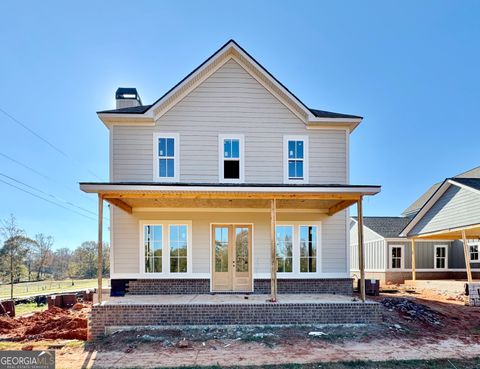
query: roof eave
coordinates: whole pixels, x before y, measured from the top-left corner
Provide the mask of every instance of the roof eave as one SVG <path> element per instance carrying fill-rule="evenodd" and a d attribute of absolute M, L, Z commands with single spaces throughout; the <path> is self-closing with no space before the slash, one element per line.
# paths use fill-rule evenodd
<path fill-rule="evenodd" d="M 154 125 L 155 123 L 152 115 L 147 112 L 142 114 L 136 114 L 114 113 L 106 113 L 98 112 L 97 115 L 107 128 L 114 125 L 132 125 L 130 124 L 139 125 Z"/>
<path fill-rule="evenodd" d="M 307 128 L 339 128 L 346 129 L 352 132 L 355 130 L 362 121 L 362 118 L 315 118 L 310 119 L 307 123 Z"/>

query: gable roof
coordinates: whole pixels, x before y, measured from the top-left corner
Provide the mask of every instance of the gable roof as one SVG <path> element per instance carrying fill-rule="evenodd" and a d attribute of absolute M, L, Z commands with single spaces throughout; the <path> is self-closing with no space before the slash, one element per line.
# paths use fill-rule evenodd
<path fill-rule="evenodd" d="M 479 196 L 480 196 L 480 178 L 458 178 L 454 177 L 452 178 L 448 178 L 443 181 L 438 188 L 430 197 L 416 214 L 410 220 L 401 233 L 402 237 L 405 236 L 409 236 L 411 232 L 414 228 L 435 204 L 442 196 L 451 186 L 465 187 Z"/>
<path fill-rule="evenodd" d="M 261 84 L 273 94 L 296 115 L 306 123 L 320 124 L 335 123 L 345 125 L 352 130 L 358 125 L 363 118 L 356 115 L 344 114 L 309 108 L 237 43 L 233 40 L 230 40 L 195 69 L 152 104 L 127 108 L 99 111 L 98 115 L 105 124 L 115 122 L 114 118 L 120 119 L 128 114 L 129 121 L 139 118 L 156 120 L 172 107 L 194 88 L 201 83 L 229 60 L 233 59 L 237 62 Z"/>
<path fill-rule="evenodd" d="M 438 182 L 433 185 L 424 193 L 416 200 L 402 212 L 402 216 L 414 216 L 438 189 L 442 184 L 444 182 Z M 467 178 L 480 178 L 480 166 L 479 166 L 459 174 L 450 179 Z"/>
<path fill-rule="evenodd" d="M 403 217 L 381 216 L 363 216 L 363 222 L 364 226 L 370 229 L 379 235 L 385 238 L 400 238 L 400 234 L 401 232 L 409 222 L 409 218 Z M 357 217 L 351 217 L 354 219 L 357 221 Z"/>

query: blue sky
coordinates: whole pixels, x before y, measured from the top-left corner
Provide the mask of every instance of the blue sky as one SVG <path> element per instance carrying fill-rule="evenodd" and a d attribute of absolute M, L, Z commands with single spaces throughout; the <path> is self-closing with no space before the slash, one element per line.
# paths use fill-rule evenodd
<path fill-rule="evenodd" d="M 48 140 L 55 149 L 27 131 L 0 112 L 0 218 L 13 214 L 30 235 L 41 232 L 54 236 L 58 247 L 75 247 L 83 241 L 96 238 L 96 198 L 80 193 L 76 182 L 108 180 L 108 132 L 96 116 L 95 111 L 114 107 L 114 91 L 119 86 L 137 87 L 144 103 L 150 104 L 232 37 L 310 107 L 365 116 L 364 122 L 351 136 L 351 183 L 382 184 L 382 194 L 365 201 L 365 213 L 369 215 L 397 215 L 432 183 L 479 165 L 479 127 L 477 115 L 480 98 L 480 22 L 480 1 L 437 1 L 168 1 L 57 1 L 3 2 L 0 14 L 0 108 Z M 2 182 L 6 181 L 78 212 L 83 216 L 29 195 Z M 25 187 L 14 180 L 26 183 L 35 189 Z"/>

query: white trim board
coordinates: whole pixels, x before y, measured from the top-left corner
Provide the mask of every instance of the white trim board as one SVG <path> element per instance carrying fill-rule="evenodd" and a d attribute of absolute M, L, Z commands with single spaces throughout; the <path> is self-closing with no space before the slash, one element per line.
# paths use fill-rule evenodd
<path fill-rule="evenodd" d="M 130 185 L 81 183 L 80 186 L 81 190 L 87 193 L 98 193 L 110 191 L 120 192 L 124 191 L 133 192 L 158 193 L 169 192 L 189 192 L 248 193 L 296 193 L 339 194 L 354 194 L 373 195 L 380 192 L 380 186 L 335 187 L 323 186 L 292 187 L 286 186 L 244 186 L 240 187 L 230 186 L 198 186 L 194 185 L 184 186 L 175 185 L 157 186 L 153 183 L 150 185 Z"/>

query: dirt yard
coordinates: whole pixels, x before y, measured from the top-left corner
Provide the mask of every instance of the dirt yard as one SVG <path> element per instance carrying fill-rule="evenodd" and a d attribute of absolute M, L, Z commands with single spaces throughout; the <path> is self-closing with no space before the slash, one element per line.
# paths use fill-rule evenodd
<path fill-rule="evenodd" d="M 430 291 L 419 291 L 412 293 L 402 291 L 394 294 L 383 294 L 373 299 L 384 305 L 382 324 L 375 326 L 307 326 L 285 327 L 240 327 L 150 330 L 118 332 L 101 340 L 90 343 L 62 339 L 45 340 L 40 336 L 21 335 L 7 334 L 8 341 L 0 342 L 0 349 L 29 348 L 39 349 L 52 348 L 57 350 L 57 368 L 103 368 L 112 367 L 123 368 L 140 367 L 144 368 L 190 366 L 237 366 L 297 363 L 310 363 L 367 360 L 377 361 L 392 360 L 444 359 L 451 358 L 465 360 L 480 356 L 480 308 L 465 306 L 460 296 L 440 294 Z M 82 310 L 78 312 L 69 312 L 71 318 L 84 313 Z M 395 366 L 415 369 L 416 366 Z"/>

